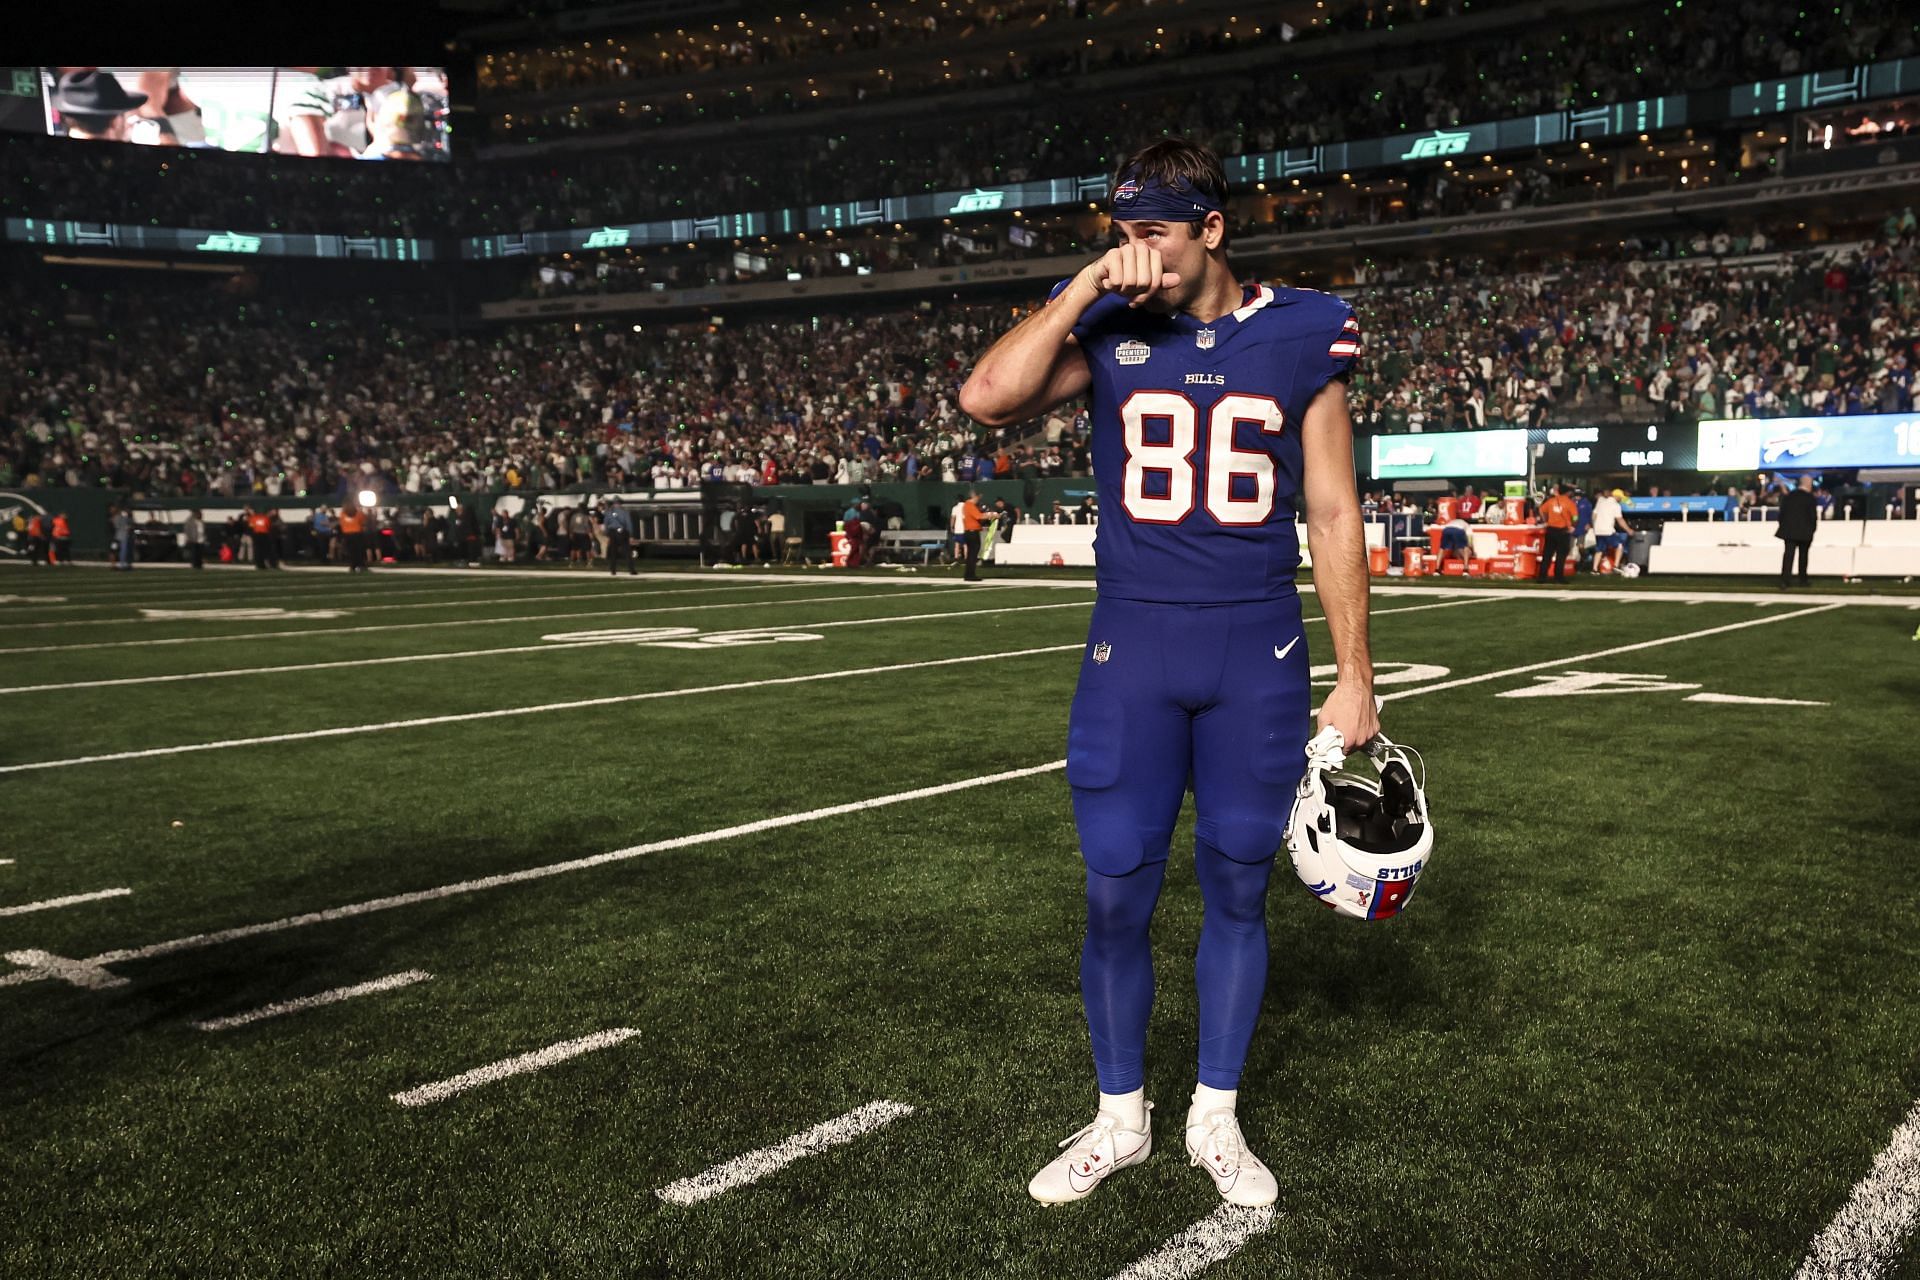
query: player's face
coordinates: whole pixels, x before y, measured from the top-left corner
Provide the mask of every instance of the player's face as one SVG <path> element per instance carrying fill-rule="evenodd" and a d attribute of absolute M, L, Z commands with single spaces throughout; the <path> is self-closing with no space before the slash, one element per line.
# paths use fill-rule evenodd
<path fill-rule="evenodd" d="M 1149 304 L 1153 310 L 1177 310 L 1201 291 L 1207 253 L 1204 242 L 1188 222 L 1138 221 L 1116 221 L 1112 223 L 1116 245 L 1141 244 L 1159 251 L 1164 271 L 1178 273 L 1181 283 L 1160 295 L 1157 305 Z"/>

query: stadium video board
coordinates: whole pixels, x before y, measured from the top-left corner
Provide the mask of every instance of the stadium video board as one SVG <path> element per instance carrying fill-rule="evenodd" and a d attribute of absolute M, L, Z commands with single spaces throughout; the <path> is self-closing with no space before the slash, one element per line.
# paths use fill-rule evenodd
<path fill-rule="evenodd" d="M 30 118 L 16 101 L 6 115 L 9 125 L 71 139 L 188 147 L 252 153 L 368 160 L 443 161 L 449 158 L 449 97 L 444 67 L 41 67 L 32 69 L 38 108 Z M 17 101 L 28 82 L 24 68 L 11 68 L 8 83 Z"/>
<path fill-rule="evenodd" d="M 1419 479 L 1459 477 L 1516 478 L 1528 474 L 1528 431 L 1523 428 L 1388 435 L 1370 437 L 1370 477 L 1380 480 Z"/>
<path fill-rule="evenodd" d="M 1540 428 L 1529 430 L 1529 445 L 1537 473 L 1552 474 L 1609 473 L 1645 468 L 1691 470 L 1694 464 L 1694 434 L 1690 427 L 1650 425 L 1640 426 L 1607 425 Z"/>
<path fill-rule="evenodd" d="M 1873 414 L 1869 415 L 1722 420 L 1704 420 L 1698 424 L 1696 470 L 1715 473 L 1782 470 L 1795 471 L 1836 468 L 1920 466 L 1920 414 Z"/>
<path fill-rule="evenodd" d="M 63 220 L 6 218 L 5 239 L 38 246 L 90 250 L 143 250 L 245 257 L 279 257 L 422 262 L 435 258 L 432 241 L 415 238 L 282 233 L 278 232 L 172 228 Z"/>

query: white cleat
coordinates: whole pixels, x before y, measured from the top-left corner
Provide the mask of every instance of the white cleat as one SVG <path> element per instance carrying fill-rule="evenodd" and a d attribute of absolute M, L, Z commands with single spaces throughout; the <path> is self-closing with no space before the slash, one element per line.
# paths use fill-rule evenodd
<path fill-rule="evenodd" d="M 1278 1198 L 1277 1181 L 1263 1162 L 1248 1149 L 1233 1109 L 1217 1108 L 1204 1114 L 1189 1112 L 1184 1143 L 1192 1164 L 1205 1169 L 1223 1198 L 1230 1204 L 1247 1207 L 1271 1206 Z"/>
<path fill-rule="evenodd" d="M 1152 1148 L 1150 1112 L 1153 1104 L 1145 1104 L 1149 1114 L 1141 1131 L 1125 1129 L 1120 1119 L 1104 1111 L 1097 1114 L 1094 1122 L 1058 1144 L 1066 1151 L 1036 1174 L 1027 1187 L 1032 1198 L 1044 1204 L 1070 1203 L 1088 1196 L 1102 1180 L 1115 1171 L 1145 1161 Z"/>

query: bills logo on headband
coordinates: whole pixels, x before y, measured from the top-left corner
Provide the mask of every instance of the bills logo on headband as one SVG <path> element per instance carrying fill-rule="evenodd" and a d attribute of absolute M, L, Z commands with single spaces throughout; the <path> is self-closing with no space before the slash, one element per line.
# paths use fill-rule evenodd
<path fill-rule="evenodd" d="M 1141 185 L 1138 180 L 1130 178 L 1121 183 L 1114 191 L 1113 199 L 1114 203 L 1128 203 L 1138 198 L 1141 193 Z"/>

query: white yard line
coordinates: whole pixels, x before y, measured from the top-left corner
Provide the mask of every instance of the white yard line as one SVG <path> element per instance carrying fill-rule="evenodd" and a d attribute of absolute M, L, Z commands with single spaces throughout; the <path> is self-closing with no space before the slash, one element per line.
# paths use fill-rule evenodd
<path fill-rule="evenodd" d="M 1382 700 L 1392 700 L 1424 695 L 1587 661 L 1780 622 L 1829 611 L 1842 606 L 1829 604 L 1788 613 L 1772 615 L 1681 634 L 1663 637 L 1477 675 L 1423 685 L 1379 695 Z"/>
<path fill-rule="evenodd" d="M 765 1177 L 801 1159 L 850 1142 L 897 1119 L 913 1114 L 913 1106 L 889 1100 L 876 1100 L 783 1140 L 779 1143 L 744 1154 L 693 1177 L 683 1179 L 656 1189 L 655 1193 L 662 1201 L 688 1207 Z"/>
<path fill-rule="evenodd" d="M 634 643 L 633 639 L 617 637 L 590 641 L 547 642 L 540 644 L 283 665 L 0 687 L 0 696 L 6 695 L 172 683 L 243 676 L 278 674 L 536 653 L 556 653 L 574 649 Z M 803 631 L 832 626 L 869 625 L 893 621 L 919 621 L 949 616 L 943 613 L 811 623 L 799 623 L 753 628 L 756 632 Z M 1372 617 L 1487 603 L 1494 601 L 1455 600 L 1445 602 L 1372 611 Z M 1002 609 L 974 611 L 952 610 L 952 616 L 1088 606 L 1092 601 L 1076 601 L 1053 605 L 1015 606 Z M 872 597 L 829 597 L 812 603 L 823 603 L 841 599 L 867 599 Z M 1323 614 L 1306 616 L 1306 622 L 1325 622 Z M 767 601 L 763 604 L 782 604 L 788 601 Z"/>
<path fill-rule="evenodd" d="M 538 1071 L 578 1056 L 614 1045 L 640 1035 L 638 1029 L 621 1027 L 599 1032 L 473 1069 L 453 1077 L 393 1094 L 391 1099 L 403 1106 L 414 1107 L 439 1102 L 476 1087 L 515 1076 Z"/>
<path fill-rule="evenodd" d="M 665 606 L 477 619 L 430 620 L 421 622 L 165 638 L 86 642 L 75 644 L 0 648 L 0 654 L 67 652 L 116 648 L 150 647 L 281 638 L 298 638 L 476 626 L 493 626 L 516 623 L 616 616 L 634 616 L 667 612 L 685 612 L 766 607 L 787 603 L 807 604 L 833 600 L 888 598 L 893 595 L 911 595 L 915 592 L 869 593 L 836 597 L 796 597 L 790 601 L 751 601 L 679 606 Z M 967 594 L 965 589 L 950 586 L 944 594 Z"/>
<path fill-rule="evenodd" d="M 1887 1273 L 1920 1222 L 1920 1104 L 1916 1104 L 1826 1228 L 1815 1237 L 1794 1280 L 1872 1280 Z"/>
<path fill-rule="evenodd" d="M 40 761 L 0 766 L 0 775 L 115 761 L 167 757 L 185 754 L 291 742 L 299 742 L 544 713 L 602 707 L 669 698 L 703 695 L 998 660 L 1081 649 L 1082 643 L 985 654 L 681 688 L 552 703 L 322 729 Z"/>
<path fill-rule="evenodd" d="M 130 888 L 119 887 L 110 889 L 72 895 L 11 906 L 0 907 L 0 917 L 14 916 L 67 907 L 105 899 L 127 896 L 133 892 Z"/>
<path fill-rule="evenodd" d="M 661 852 L 702 845 L 833 818 L 927 799 L 1062 770 L 1065 762 L 1060 760 L 711 830 L 638 845 L 614 851 L 268 921 L 174 939 L 137 948 L 109 951 L 78 961 L 36 952 L 9 953 L 8 960 L 28 967 L 0 976 L 0 987 L 65 976 L 61 969 L 93 971 L 106 976 L 104 966 L 198 950 L 240 940 L 547 878 L 621 862 Z"/>
<path fill-rule="evenodd" d="M 1255 1235 L 1272 1227 L 1276 1213 L 1271 1207 L 1251 1208 L 1222 1204 L 1219 1208 L 1158 1248 L 1114 1275 L 1111 1280 L 1188 1280 L 1236 1253 Z"/>
<path fill-rule="evenodd" d="M 752 591 L 765 593 L 773 588 L 765 584 L 739 584 L 663 591 L 634 589 L 542 595 L 506 595 L 397 603 L 362 603 L 356 596 L 340 601 L 317 601 L 307 598 L 282 602 L 248 600 L 237 597 L 195 597 L 178 601 L 149 600 L 121 605 L 84 606 L 47 606 L 96 608 L 127 607 L 171 608 L 180 603 L 223 603 L 238 608 L 336 609 L 355 616 L 368 612 L 489 606 L 517 606 L 530 603 L 617 598 L 651 601 L 667 597 L 694 596 Z M 74 619 L 5 624 L 7 631 L 116 625 L 154 625 L 154 619 L 144 617 Z M 167 621 L 194 621 L 190 618 Z"/>
<path fill-rule="evenodd" d="M 263 1020 L 391 990 L 428 980 L 432 977 L 424 970 L 409 970 L 359 984 L 330 989 L 312 995 L 274 1003 L 241 1014 L 191 1023 L 194 1028 L 204 1032 L 228 1030 Z"/>

